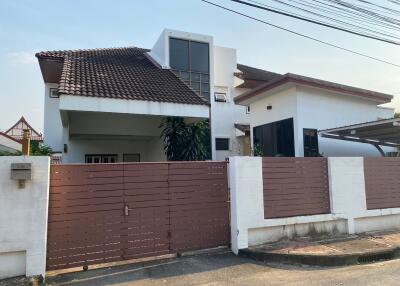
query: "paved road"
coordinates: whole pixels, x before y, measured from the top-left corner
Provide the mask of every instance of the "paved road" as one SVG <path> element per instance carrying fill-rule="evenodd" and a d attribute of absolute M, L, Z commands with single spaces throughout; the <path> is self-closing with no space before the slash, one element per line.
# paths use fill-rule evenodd
<path fill-rule="evenodd" d="M 221 253 L 217 254 L 202 255 L 136 265 L 128 265 L 115 267 L 107 269 L 100 269 L 83 272 L 65 274 L 48 278 L 47 282 L 51 285 L 128 285 L 141 286 L 164 285 L 247 285 L 255 286 L 260 285 L 276 286 L 285 285 L 314 286 L 318 285 L 329 286 L 333 285 L 360 286 L 380 285 L 391 286 L 400 285 L 400 260 L 387 261 L 370 264 L 336 268 L 325 268 L 294 266 L 287 266 L 275 264 L 264 264 L 243 258 L 239 258 L 229 253 Z"/>

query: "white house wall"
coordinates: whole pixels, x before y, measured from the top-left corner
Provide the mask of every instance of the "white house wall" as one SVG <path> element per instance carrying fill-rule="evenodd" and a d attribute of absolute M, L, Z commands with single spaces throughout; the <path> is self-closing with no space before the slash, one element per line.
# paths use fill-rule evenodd
<path fill-rule="evenodd" d="M 142 116 L 126 114 L 105 113 L 91 112 L 73 112 L 69 114 L 70 134 L 89 135 L 101 135 L 138 136 L 154 136 L 159 137 L 161 133 L 159 126 L 163 117 L 155 116 Z"/>
<path fill-rule="evenodd" d="M 61 152 L 63 148 L 63 129 L 60 115 L 59 106 L 59 98 L 50 98 L 50 88 L 58 88 L 57 84 L 46 83 L 45 86 L 44 112 L 44 143 L 48 145 L 56 152 Z"/>
<path fill-rule="evenodd" d="M 305 87 L 297 87 L 297 106 L 298 128 L 297 133 L 295 133 L 298 153 L 295 155 L 300 156 L 304 156 L 303 141 L 303 128 L 312 128 L 321 130 L 381 119 L 393 117 L 393 110 L 378 108 L 374 102 L 353 97 Z M 319 138 L 319 150 L 325 156 L 381 156 L 376 148 L 368 144 L 356 143 L 324 138 Z M 393 148 L 383 148 L 387 151 L 393 151 Z"/>
<path fill-rule="evenodd" d="M 169 59 L 169 38 L 175 38 L 196 41 L 200 42 L 209 43 L 210 47 L 210 59 L 212 62 L 213 37 L 208 35 L 194 33 L 170 29 L 164 29 L 158 39 L 149 53 L 150 56 L 163 68 L 170 68 Z M 210 70 L 212 66 L 210 63 Z"/>
<path fill-rule="evenodd" d="M 297 135 L 299 123 L 297 119 L 297 114 L 298 110 L 297 106 L 297 102 L 296 87 L 291 87 L 293 88 L 286 89 L 264 97 L 257 101 L 250 104 L 250 126 L 251 138 L 253 138 L 253 129 L 254 127 L 281 120 L 291 118 L 293 118 L 294 122 L 294 131 Z M 295 151 L 296 157 L 299 153 L 299 145 L 298 138 L 299 137 L 295 136 L 294 140 L 295 146 Z M 272 106 L 272 110 L 267 110 L 267 106 Z M 253 140 L 251 140 L 251 141 L 253 145 Z"/>
<path fill-rule="evenodd" d="M 93 154 L 116 154 L 120 163 L 123 159 L 123 154 L 140 154 L 141 161 L 165 161 L 162 139 L 160 138 L 161 130 L 159 127 L 162 118 L 158 116 L 142 116 L 125 114 L 88 112 L 71 112 L 69 115 L 69 125 L 64 128 L 64 142 L 68 147 L 68 152 L 63 154 L 63 163 L 84 163 L 85 159 L 85 155 Z"/>
<path fill-rule="evenodd" d="M 391 118 L 393 117 L 395 112 L 395 108 L 381 106 L 377 106 L 377 113 L 378 119 L 384 119 Z"/>
<path fill-rule="evenodd" d="M 223 160 L 228 157 L 234 155 L 240 155 L 243 148 L 243 141 L 236 136 L 236 130 L 234 126 L 235 123 L 241 123 L 245 124 L 250 122 L 248 113 L 246 115 L 246 107 L 237 105 L 236 106 L 233 99 L 238 95 L 246 91 L 246 89 L 234 88 L 234 74 L 237 70 L 237 58 L 235 49 L 215 46 L 214 50 L 215 92 L 225 92 L 227 95 L 227 102 L 215 102 L 213 92 L 211 96 L 211 103 L 212 107 L 211 112 L 212 140 L 215 144 L 215 138 L 229 138 L 230 142 L 230 151 L 215 151 L 215 160 Z"/>
<path fill-rule="evenodd" d="M 104 112 L 115 113 L 144 115 L 167 116 L 173 116 L 197 118 L 209 118 L 209 107 L 205 105 L 179 104 L 175 103 L 157 102 L 136 100 L 118 99 L 93 97 L 66 95 L 62 95 L 60 98 L 59 109 L 66 111 Z"/>
<path fill-rule="evenodd" d="M 118 161 L 122 163 L 123 154 L 135 154 L 139 153 L 142 161 L 165 161 L 165 155 L 161 152 L 163 151 L 160 137 L 146 140 L 123 140 L 101 139 L 96 139 L 92 140 L 88 139 L 71 138 L 68 143 L 69 151 L 63 158 L 63 162 L 68 163 L 85 163 L 85 155 L 94 154 L 114 154 L 118 155 Z"/>

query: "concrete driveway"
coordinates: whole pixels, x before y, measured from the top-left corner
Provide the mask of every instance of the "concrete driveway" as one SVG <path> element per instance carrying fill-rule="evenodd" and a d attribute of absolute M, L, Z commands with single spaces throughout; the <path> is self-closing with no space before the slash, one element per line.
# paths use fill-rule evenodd
<path fill-rule="evenodd" d="M 47 281 L 48 285 L 136 285 L 140 286 L 155 285 L 263 285 L 301 285 L 308 286 L 321 285 L 325 286 L 336 285 L 364 286 L 369 285 L 399 285 L 400 277 L 400 260 L 389 261 L 348 267 L 328 268 L 293 266 L 287 266 L 275 264 L 266 264 L 243 258 L 237 257 L 227 251 L 215 254 L 201 255 L 133 265 L 127 265 L 104 269 L 91 270 L 86 272 L 71 273 L 48 277 Z"/>

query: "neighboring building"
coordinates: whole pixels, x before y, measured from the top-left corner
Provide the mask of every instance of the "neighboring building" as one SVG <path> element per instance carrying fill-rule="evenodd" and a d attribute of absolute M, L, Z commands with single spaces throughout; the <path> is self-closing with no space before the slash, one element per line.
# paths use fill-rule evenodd
<path fill-rule="evenodd" d="M 0 132 L 0 151 L 14 153 L 22 150 L 22 142 L 24 130 L 30 130 L 31 137 L 31 141 L 42 142 L 43 140 L 42 134 L 36 131 L 26 120 L 23 115 L 14 125 L 4 132 Z"/>
<path fill-rule="evenodd" d="M 325 138 L 318 138 L 317 130 L 332 128 L 386 118 L 393 118 L 395 109 L 382 107 L 378 105 L 388 103 L 393 99 L 391 95 L 343 85 L 293 74 L 285 74 L 259 86 L 254 89 L 235 98 L 235 103 L 250 107 L 250 130 L 252 134 L 252 145 L 261 150 L 264 156 L 317 156 L 321 153 L 325 156 L 380 156 L 378 150 L 370 144 L 347 142 Z M 383 149 L 388 152 L 393 151 L 391 147 Z"/>
<path fill-rule="evenodd" d="M 270 83 L 274 84 L 281 79 L 282 75 L 238 64 L 235 49 L 215 46 L 211 36 L 172 30 L 164 30 L 151 50 L 133 47 L 68 51 L 53 51 L 36 53 L 45 84 L 44 134 L 46 143 L 56 152 L 61 153 L 63 162 L 78 163 L 137 161 L 164 161 L 165 159 L 159 125 L 163 118 L 171 116 L 183 117 L 188 122 L 209 119 L 211 124 L 212 159 L 221 160 L 233 155 L 250 155 L 250 133 L 253 133 L 253 127 L 285 118 L 294 118 L 293 129 L 297 132 L 301 113 L 302 125 L 320 129 L 319 125 L 308 124 L 307 120 L 328 114 L 311 115 L 315 99 L 319 105 L 319 89 L 316 96 L 302 96 L 303 103 L 298 105 L 295 99 L 300 97 L 296 95 L 292 97 L 286 93 L 299 93 L 294 85 L 290 88 L 282 84 L 285 90 L 275 97 L 273 113 L 261 113 L 254 101 L 238 101 L 241 105 L 235 104 L 235 98 L 244 93 L 248 94 Z M 345 121 L 349 123 L 364 121 L 365 117 L 387 117 L 393 110 L 379 109 L 375 105 L 389 101 L 389 97 L 375 101 L 365 101 L 365 105 L 374 108 L 374 113 L 358 114 L 358 108 L 364 113 L 363 104 L 351 104 L 353 114 L 344 112 L 342 120 L 338 120 L 334 125 Z M 293 140 L 295 151 L 292 155 L 303 156 L 300 147 L 302 140 L 296 132 Z M 336 113 L 348 109 L 349 100 L 337 100 L 340 107 L 336 106 Z"/>
<path fill-rule="evenodd" d="M 16 140 L 21 141 L 23 138 L 24 130 L 30 130 L 31 137 L 31 141 L 36 141 L 41 142 L 43 141 L 43 137 L 41 133 L 37 132 L 26 120 L 23 116 L 15 123 L 15 124 L 6 131 L 4 133 L 10 137 L 14 138 Z"/>
<path fill-rule="evenodd" d="M 19 141 L 13 138 L 2 132 L 0 132 L 0 152 L 15 153 L 19 151 L 22 151 L 22 143 Z"/>

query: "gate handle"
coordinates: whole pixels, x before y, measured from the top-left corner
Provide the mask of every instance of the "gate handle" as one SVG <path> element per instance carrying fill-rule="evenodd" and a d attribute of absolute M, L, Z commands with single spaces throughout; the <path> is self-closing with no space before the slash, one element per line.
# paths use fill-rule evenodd
<path fill-rule="evenodd" d="M 125 216 L 129 216 L 129 209 L 128 205 L 125 205 L 124 210 L 124 214 Z"/>

